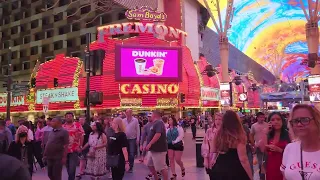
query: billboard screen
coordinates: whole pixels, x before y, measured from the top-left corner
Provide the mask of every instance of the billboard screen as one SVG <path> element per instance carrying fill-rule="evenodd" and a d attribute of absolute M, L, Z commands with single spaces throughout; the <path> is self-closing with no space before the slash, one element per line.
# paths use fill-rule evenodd
<path fill-rule="evenodd" d="M 175 47 L 150 47 L 132 46 L 118 45 L 116 48 L 116 80 L 119 81 L 167 81 L 180 82 L 182 79 L 182 75 L 181 52 L 181 48 Z"/>

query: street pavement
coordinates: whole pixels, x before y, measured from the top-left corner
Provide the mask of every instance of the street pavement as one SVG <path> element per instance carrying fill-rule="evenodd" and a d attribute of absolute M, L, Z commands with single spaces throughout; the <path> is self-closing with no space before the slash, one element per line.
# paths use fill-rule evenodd
<path fill-rule="evenodd" d="M 186 130 L 188 131 L 185 134 L 184 143 L 185 141 L 185 148 L 182 160 L 183 160 L 186 171 L 186 175 L 183 179 L 181 176 L 181 172 L 180 169 L 178 165 L 176 165 L 176 169 L 178 177 L 177 179 L 180 180 L 209 180 L 209 178 L 206 173 L 204 168 L 197 168 L 196 165 L 196 154 L 195 141 L 192 140 L 192 136 L 190 130 Z M 126 173 L 124 179 L 125 180 L 144 180 L 146 175 L 148 175 L 148 171 L 147 167 L 143 164 L 136 160 L 133 173 Z M 37 172 L 33 175 L 33 180 L 50 180 L 48 179 L 46 170 L 42 170 L 38 168 Z M 64 167 L 62 180 L 68 180 L 66 169 Z M 198 135 L 196 136 L 202 136 L 204 135 L 204 131 L 202 130 L 198 130 Z M 257 173 L 255 173 L 255 180 L 258 180 L 257 175 Z M 87 178 L 86 179 L 85 177 L 80 180 L 86 180 Z M 105 177 L 107 178 L 102 178 L 106 180 L 109 178 Z"/>

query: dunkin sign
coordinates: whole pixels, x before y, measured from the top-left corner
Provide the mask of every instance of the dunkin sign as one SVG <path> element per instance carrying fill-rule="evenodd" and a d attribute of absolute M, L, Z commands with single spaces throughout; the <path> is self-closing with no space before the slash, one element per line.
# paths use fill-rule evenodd
<path fill-rule="evenodd" d="M 11 106 L 15 106 L 24 105 L 25 103 L 25 96 L 11 96 Z M 7 105 L 7 94 L 5 93 L 1 93 L 0 96 L 0 107 L 3 107 Z"/>

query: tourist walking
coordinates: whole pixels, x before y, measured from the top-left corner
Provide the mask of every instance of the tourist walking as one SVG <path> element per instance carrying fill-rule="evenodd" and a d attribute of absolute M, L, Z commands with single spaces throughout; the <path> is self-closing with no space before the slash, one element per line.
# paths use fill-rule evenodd
<path fill-rule="evenodd" d="M 111 121 L 111 126 L 115 132 L 113 136 L 109 137 L 107 154 L 107 164 L 110 168 L 111 166 L 112 178 L 114 180 L 122 180 L 124 176 L 125 171 L 129 171 L 130 167 L 128 159 L 128 153 L 127 149 L 128 145 L 128 141 L 125 133 L 125 127 L 123 122 L 121 118 L 116 118 Z"/>
<path fill-rule="evenodd" d="M 283 156 L 282 163 L 280 168 L 283 173 L 285 180 L 320 180 L 319 166 L 320 168 L 320 112 L 316 108 L 309 105 L 300 104 L 294 106 L 291 113 L 291 117 L 289 120 L 289 127 L 292 131 L 294 136 L 298 139 L 298 141 L 288 144 L 283 152 Z"/>
<path fill-rule="evenodd" d="M 52 132 L 53 128 L 52 129 L 51 124 L 52 118 L 49 117 L 48 119 L 47 117 L 46 126 L 40 130 L 43 132 L 42 143 L 42 147 L 44 151 L 45 147 L 45 146 L 47 143 L 50 132 Z"/>
<path fill-rule="evenodd" d="M 6 119 L 6 127 L 10 129 L 12 135 L 12 139 L 14 140 L 16 132 L 16 128 L 12 122 L 11 119 Z"/>
<path fill-rule="evenodd" d="M 137 148 L 139 144 L 140 136 L 140 132 L 139 121 L 135 118 L 132 115 L 132 111 L 131 109 L 127 109 L 125 115 L 126 113 L 126 118 L 123 119 L 123 122 L 125 126 L 125 130 L 126 136 L 128 140 L 128 147 L 129 159 L 130 167 L 129 172 L 131 173 L 133 172 L 134 162 L 135 156 L 137 152 Z"/>
<path fill-rule="evenodd" d="M 191 127 L 192 135 L 192 139 L 195 139 L 196 138 L 196 134 L 197 126 L 196 128 L 197 124 L 196 120 L 193 116 L 191 119 Z"/>
<path fill-rule="evenodd" d="M 281 165 L 283 154 L 283 152 L 287 144 L 291 142 L 287 128 L 287 126 L 285 120 L 281 114 L 277 112 L 272 112 L 268 117 L 268 121 L 271 125 L 271 127 L 269 131 L 268 136 L 267 142 L 261 142 L 266 144 L 265 147 L 265 157 L 266 179 L 269 180 L 283 180 L 283 176 L 279 168 Z"/>
<path fill-rule="evenodd" d="M 104 132 L 102 124 L 99 122 L 92 122 L 91 125 L 92 132 L 89 137 L 88 141 L 83 148 L 84 149 L 88 148 L 89 146 L 89 151 L 87 155 L 87 162 L 85 171 L 85 175 L 89 175 L 92 179 L 102 179 L 107 174 L 106 163 L 106 152 L 107 138 Z"/>
<path fill-rule="evenodd" d="M 74 180 L 76 175 L 76 168 L 78 164 L 78 153 L 80 153 L 84 139 L 84 131 L 80 123 L 76 122 L 74 122 L 74 116 L 72 112 L 67 112 L 65 115 L 65 119 L 66 123 L 63 126 L 64 129 L 68 131 L 69 135 L 69 141 L 67 158 L 66 165 L 67 170 L 68 174 L 68 180 Z"/>
<path fill-rule="evenodd" d="M 147 164 L 154 177 L 156 180 L 159 178 L 157 172 L 161 172 L 163 179 L 164 180 L 168 180 L 168 173 L 167 168 L 165 162 L 165 160 L 168 148 L 167 149 L 166 131 L 165 126 L 161 118 L 161 114 L 159 110 L 154 110 L 152 113 L 152 122 L 153 122 L 150 133 L 148 134 L 147 141 L 146 151 L 149 151 L 147 157 L 148 155 L 148 159 Z"/>
<path fill-rule="evenodd" d="M 43 151 L 41 146 L 43 137 L 43 133 L 42 129 L 44 128 L 44 123 L 40 117 L 37 123 L 37 129 L 35 133 L 34 148 L 35 152 L 35 156 L 37 160 L 37 161 L 42 169 L 45 167 L 45 166 L 42 160 L 43 156 Z"/>
<path fill-rule="evenodd" d="M 34 153 L 34 148 L 33 144 L 28 138 L 28 128 L 23 125 L 19 127 L 16 133 L 15 141 L 11 142 L 10 147 L 9 145 L 8 153 L 9 155 L 14 157 L 21 161 L 28 169 L 31 177 L 33 173 Z"/>
<path fill-rule="evenodd" d="M 184 149 L 183 141 L 184 135 L 184 131 L 182 127 L 178 125 L 177 121 L 174 117 L 170 117 L 169 120 L 169 126 L 166 133 L 167 137 L 168 147 L 168 155 L 170 162 L 171 167 L 170 165 L 172 175 L 171 180 L 176 180 L 177 176 L 175 166 L 175 162 L 180 166 L 181 170 L 181 176 L 184 177 L 185 175 L 185 170 L 184 165 L 181 159 Z"/>
<path fill-rule="evenodd" d="M 210 142 L 214 140 L 213 139 L 216 134 L 217 130 L 221 127 L 222 121 L 222 116 L 224 116 L 220 113 L 215 113 L 213 123 L 210 129 L 210 126 L 205 135 L 201 148 L 202 155 L 204 159 L 204 165 L 206 169 L 206 171 L 210 178 L 211 180 L 211 175 L 210 170 L 211 172 L 211 167 L 209 167 L 210 160 L 212 159 L 212 155 L 214 155 L 209 151 L 213 148 L 210 146 Z"/>
<path fill-rule="evenodd" d="M 76 176 L 81 177 L 84 173 L 84 171 L 86 167 L 87 157 L 86 159 L 87 154 L 89 151 L 89 147 L 85 148 L 84 149 L 85 144 L 87 144 L 89 139 L 90 133 L 91 135 L 92 130 L 90 126 L 86 121 L 86 118 L 82 116 L 82 117 L 79 118 L 79 122 L 81 125 L 84 131 L 84 138 L 82 146 L 83 146 L 82 151 L 80 154 L 79 159 L 80 157 L 79 170 L 79 174 Z"/>
<path fill-rule="evenodd" d="M 210 153 L 213 153 L 212 158 L 210 162 L 210 167 L 212 167 L 211 174 L 211 180 L 252 180 L 253 177 L 246 151 L 246 144 L 247 140 L 246 135 L 239 118 L 237 114 L 233 111 L 228 110 L 223 116 L 221 128 L 219 129 L 211 142 L 210 148 Z"/>
<path fill-rule="evenodd" d="M 266 141 L 267 137 L 267 134 L 269 130 L 269 124 L 265 122 L 265 114 L 261 112 L 258 112 L 256 115 L 257 122 L 252 125 L 251 130 L 251 135 L 255 142 L 255 148 L 259 166 L 259 172 L 260 180 L 264 180 L 265 179 L 265 175 L 263 171 L 262 170 L 262 166 L 264 154 L 263 148 L 264 150 L 264 148 L 261 143 L 262 141 Z"/>
<path fill-rule="evenodd" d="M 9 128 L 7 128 L 4 120 L 0 120 L 0 143 L 1 147 L 0 151 L 3 153 L 7 152 L 8 149 L 10 144 L 12 141 L 13 140 L 11 132 Z"/>
<path fill-rule="evenodd" d="M 66 164 L 66 158 L 68 150 L 69 140 L 69 132 L 62 128 L 62 119 L 58 118 L 53 118 L 50 122 L 50 124 L 53 129 L 53 131 L 49 134 L 47 143 L 46 144 L 43 157 L 44 160 L 47 164 L 47 169 L 48 177 L 52 180 L 62 180 L 62 169 L 64 164 Z"/>

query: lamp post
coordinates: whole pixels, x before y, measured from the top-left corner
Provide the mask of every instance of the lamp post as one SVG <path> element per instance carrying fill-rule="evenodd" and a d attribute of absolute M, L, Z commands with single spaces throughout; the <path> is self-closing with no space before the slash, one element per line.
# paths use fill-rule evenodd
<path fill-rule="evenodd" d="M 11 59 L 12 53 L 11 48 L 11 44 L 9 45 L 8 62 L 8 68 L 7 85 L 7 97 L 6 114 L 6 118 L 9 119 L 10 119 L 10 115 L 11 99 L 11 89 L 12 79 L 11 75 L 12 71 L 12 64 Z M 9 42 L 10 44 L 10 41 Z"/>
<path fill-rule="evenodd" d="M 87 122 L 90 122 L 90 115 L 91 117 L 90 108 L 90 74 L 91 70 L 90 69 L 91 62 L 90 45 L 91 39 L 91 35 L 92 34 L 88 33 L 86 35 L 87 47 L 86 45 L 85 56 L 85 62 L 86 80 L 86 118 Z"/>

